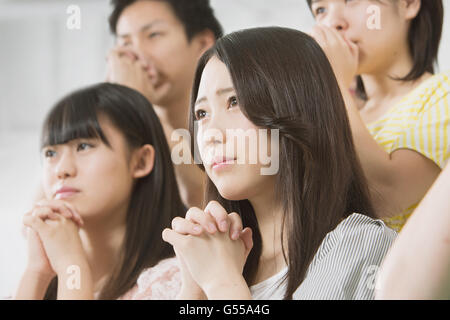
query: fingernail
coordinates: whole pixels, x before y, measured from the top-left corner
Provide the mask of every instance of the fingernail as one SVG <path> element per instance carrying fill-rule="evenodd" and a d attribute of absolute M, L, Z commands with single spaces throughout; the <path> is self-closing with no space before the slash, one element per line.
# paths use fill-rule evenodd
<path fill-rule="evenodd" d="M 203 229 L 199 226 L 195 226 L 194 225 L 193 230 L 195 233 L 200 233 L 202 230 Z"/>
<path fill-rule="evenodd" d="M 231 238 L 233 239 L 231 240 L 236 240 L 238 239 L 240 234 L 239 231 L 234 231 L 232 234 Z"/>

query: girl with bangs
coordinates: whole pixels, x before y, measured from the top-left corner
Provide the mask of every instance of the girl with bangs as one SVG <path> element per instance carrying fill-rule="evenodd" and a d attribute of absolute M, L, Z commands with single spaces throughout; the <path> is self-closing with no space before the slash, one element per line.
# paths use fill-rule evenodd
<path fill-rule="evenodd" d="M 38 203 L 24 218 L 24 223 L 28 228 L 28 263 L 15 297 L 21 299 L 167 299 L 174 298 L 180 286 L 178 269 L 172 248 L 161 239 L 161 231 L 170 224 L 172 218 L 185 212 L 177 187 L 168 146 L 160 123 L 149 102 L 139 93 L 123 86 L 110 84 L 99 84 L 70 94 L 57 103 L 46 118 L 42 135 L 43 183 L 46 199 Z M 166 279 L 163 286 L 154 279 Z"/>

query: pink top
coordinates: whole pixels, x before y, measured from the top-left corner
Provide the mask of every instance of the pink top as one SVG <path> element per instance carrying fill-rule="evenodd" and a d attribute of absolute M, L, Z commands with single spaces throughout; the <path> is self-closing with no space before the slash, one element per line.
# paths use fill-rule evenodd
<path fill-rule="evenodd" d="M 181 288 L 181 278 L 179 266 L 176 258 L 169 258 L 161 261 L 155 266 L 144 270 L 140 275 L 135 286 L 125 294 L 118 299 L 120 300 L 175 300 Z"/>

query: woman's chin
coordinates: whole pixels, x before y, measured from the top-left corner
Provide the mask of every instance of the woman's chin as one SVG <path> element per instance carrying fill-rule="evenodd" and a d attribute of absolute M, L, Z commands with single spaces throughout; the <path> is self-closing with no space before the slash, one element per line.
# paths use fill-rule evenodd
<path fill-rule="evenodd" d="M 235 189 L 231 188 L 219 188 L 218 190 L 221 197 L 227 200 L 232 201 L 238 201 L 242 200 L 247 199 L 243 194 L 240 190 Z"/>

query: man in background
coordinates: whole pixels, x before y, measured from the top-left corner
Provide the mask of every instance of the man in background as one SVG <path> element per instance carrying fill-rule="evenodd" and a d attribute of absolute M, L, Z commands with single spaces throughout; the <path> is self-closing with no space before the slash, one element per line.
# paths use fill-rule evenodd
<path fill-rule="evenodd" d="M 210 48 L 223 33 L 222 28 L 215 16 L 208 0 L 112 0 L 113 10 L 109 19 L 110 28 L 116 38 L 116 46 L 108 55 L 107 81 L 127 86 L 140 92 L 152 103 L 165 131 L 167 140 L 171 148 L 180 141 L 172 141 L 172 134 L 175 129 L 187 129 L 191 89 L 198 60 L 204 52 Z M 187 207 L 195 206 L 201 207 L 204 191 L 204 173 L 193 163 L 175 165 L 176 177 L 183 201 Z"/>

